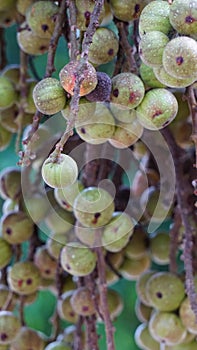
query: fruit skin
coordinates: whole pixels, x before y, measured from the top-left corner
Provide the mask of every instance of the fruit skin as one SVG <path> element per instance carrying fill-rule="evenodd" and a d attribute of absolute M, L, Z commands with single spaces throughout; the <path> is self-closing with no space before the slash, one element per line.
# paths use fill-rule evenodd
<path fill-rule="evenodd" d="M 26 19 L 29 26 L 35 34 L 39 36 L 41 38 L 46 38 L 50 39 L 53 33 L 55 26 L 56 17 L 58 13 L 59 8 L 58 7 L 54 2 L 42 1 L 37 1 L 28 7 L 28 8 L 26 12 Z"/>
<path fill-rule="evenodd" d="M 42 277 L 46 279 L 55 279 L 55 276 L 57 268 L 57 260 L 50 255 L 45 245 L 42 246 L 37 248 L 34 255 L 34 264 L 36 265 L 40 272 L 41 276 Z"/>
<path fill-rule="evenodd" d="M 25 327 L 22 327 L 16 337 L 12 343 L 10 347 L 10 350 L 28 350 L 30 347 L 31 349 L 32 350 L 44 350 L 45 343 L 44 339 L 41 338 L 40 334 L 36 331 L 30 328 L 23 326 Z"/>
<path fill-rule="evenodd" d="M 111 0 L 110 3 L 112 12 L 115 17 L 122 21 L 127 21 L 125 22 L 131 21 L 137 19 L 140 15 L 140 14 L 143 9 L 149 2 L 149 0 L 140 0 L 142 1 L 137 0 L 133 1 L 134 0 L 122 0 L 121 2 L 118 0 Z"/>
<path fill-rule="evenodd" d="M 21 322 L 20 321 L 12 312 L 8 311 L 0 311 L 0 345 L 11 344 L 11 343 L 16 337 L 19 331 L 21 326 Z"/>
<path fill-rule="evenodd" d="M 9 198 L 15 201 L 17 201 L 21 196 L 21 172 L 19 168 L 15 167 L 7 167 L 0 172 L 0 193 L 1 197 L 5 199 Z"/>
<path fill-rule="evenodd" d="M 34 229 L 34 224 L 33 222 L 27 214 L 21 211 L 12 211 L 5 214 L 2 216 L 0 224 L 1 224 L 2 235 L 7 242 L 11 244 L 19 244 L 29 239 L 33 233 Z"/>
<path fill-rule="evenodd" d="M 158 80 L 159 81 L 166 86 L 173 88 L 182 88 L 186 87 L 190 85 L 195 81 L 195 77 L 184 78 L 176 78 L 166 72 L 163 66 L 159 66 L 161 67 L 157 67 L 153 68 L 154 73 L 156 77 Z"/>
<path fill-rule="evenodd" d="M 186 36 L 181 36 L 173 39 L 169 41 L 164 50 L 163 55 L 163 66 L 167 73 L 179 79 L 192 78 L 197 78 L 197 42 L 193 39 Z"/>
<path fill-rule="evenodd" d="M 157 232 L 156 234 L 151 237 L 150 238 L 150 252 L 152 261 L 153 261 L 159 265 L 162 265 L 169 264 L 170 260 L 169 256 L 170 254 L 170 238 L 168 234 L 164 232 Z"/>
<path fill-rule="evenodd" d="M 73 308 L 73 309 L 78 315 L 85 316 L 89 316 L 94 314 L 96 310 L 95 309 L 95 305 L 91 293 L 87 287 L 81 287 L 76 290 L 73 293 L 71 297 L 71 304 Z"/>
<path fill-rule="evenodd" d="M 21 50 L 26 53 L 30 55 L 41 55 L 47 52 L 49 47 L 50 39 L 46 38 L 41 38 L 32 31 L 28 26 L 26 22 L 24 22 L 21 26 L 20 30 L 17 34 L 17 42 Z"/>
<path fill-rule="evenodd" d="M 41 276 L 39 270 L 33 262 L 29 261 L 26 261 L 22 262 L 18 262 L 13 265 L 9 267 L 8 272 L 7 278 L 8 284 L 10 289 L 20 295 L 29 295 L 37 291 L 39 286 Z"/>
<path fill-rule="evenodd" d="M 12 250 L 10 244 L 5 240 L 1 237 L 0 238 L 0 269 L 2 269 L 9 264 L 10 261 L 12 257 Z"/>
<path fill-rule="evenodd" d="M 185 296 L 185 292 L 184 285 L 180 278 L 173 274 L 169 272 L 158 272 L 151 276 L 146 285 L 146 294 L 151 306 L 161 311 L 165 311 L 167 312 L 175 310 L 178 308 Z"/>
<path fill-rule="evenodd" d="M 139 21 L 139 32 L 140 36 L 148 32 L 153 31 L 160 31 L 167 35 L 170 31 L 171 31 L 172 27 L 169 20 L 170 5 L 167 1 L 155 0 L 157 1 L 152 1 L 142 10 Z"/>
<path fill-rule="evenodd" d="M 101 27 L 96 30 L 96 31 L 93 36 L 92 41 L 92 42 L 89 49 L 88 58 L 90 62 L 97 65 L 104 64 L 111 61 L 117 54 L 119 46 L 119 42 L 117 37 L 115 33 L 111 30 L 107 28 Z"/>
<path fill-rule="evenodd" d="M 32 3 L 36 1 L 37 0 L 17 0 L 16 5 L 17 11 L 24 16 L 26 15 L 26 12 L 28 8 Z"/>
<path fill-rule="evenodd" d="M 196 34 L 197 32 L 197 2 L 196 0 L 190 1 L 192 0 L 174 0 L 170 6 L 170 11 L 169 16 L 170 22 L 174 29 L 181 34 L 188 35 Z"/>
<path fill-rule="evenodd" d="M 136 75 L 132 73 L 120 73 L 112 78 L 112 82 L 111 101 L 113 103 L 125 106 L 132 109 L 133 108 L 137 107 L 143 99 L 145 91 L 144 85 L 141 79 Z"/>
<path fill-rule="evenodd" d="M 144 83 L 146 87 L 157 88 L 165 88 L 166 85 L 160 82 L 157 78 L 154 71 L 151 67 L 147 65 L 142 62 L 139 69 L 140 74 L 141 78 Z"/>
<path fill-rule="evenodd" d="M 36 106 L 39 111 L 44 114 L 51 115 L 57 113 L 62 110 L 65 106 L 66 102 L 66 96 L 65 91 L 62 87 L 58 79 L 52 78 L 47 78 L 43 79 L 37 83 L 33 90 L 33 99 Z"/>
<path fill-rule="evenodd" d="M 141 39 L 139 43 L 139 51 L 141 60 L 147 65 L 153 68 L 158 67 L 162 65 L 162 61 L 163 51 L 169 40 L 168 36 L 163 33 L 159 31 L 151 31 L 141 36 Z"/>
<path fill-rule="evenodd" d="M 4 150 L 9 146 L 12 136 L 11 132 L 7 130 L 0 124 L 0 151 L 3 151 Z"/>
<path fill-rule="evenodd" d="M 106 73 L 102 72 L 97 72 L 97 78 L 98 82 L 94 90 L 88 94 L 86 96 L 87 100 L 91 102 L 98 102 L 109 101 L 110 97 L 111 89 L 111 79 Z"/>
<path fill-rule="evenodd" d="M 130 123 L 124 123 L 118 122 L 115 127 L 115 130 L 111 138 L 109 139 L 109 143 L 116 148 L 121 149 L 127 148 L 128 147 L 132 145 L 142 136 L 143 132 L 143 127 L 139 122 L 137 118 L 132 122 Z"/>
<path fill-rule="evenodd" d="M 17 93 L 12 82 L 5 76 L 0 76 L 0 110 L 2 110 L 10 107 L 16 102 L 17 98 Z"/>
<path fill-rule="evenodd" d="M 73 210 L 73 204 L 76 197 L 84 188 L 84 187 L 81 181 L 79 180 L 78 180 L 71 185 L 64 188 L 57 188 L 54 190 L 54 194 L 55 198 L 60 206 L 70 212 L 74 211 Z"/>
<path fill-rule="evenodd" d="M 93 11 L 95 4 L 94 0 L 76 0 L 76 7 L 77 23 L 77 27 L 82 31 L 86 31 L 90 21 L 91 15 Z M 103 6 L 98 20 L 99 24 L 100 24 L 104 17 L 105 13 L 104 6 Z"/>
<path fill-rule="evenodd" d="M 85 276 L 90 274 L 94 269 L 96 265 L 96 254 L 84 245 L 77 242 L 73 243 L 69 243 L 61 250 L 60 259 L 61 264 L 62 268 L 70 274 L 74 276 Z"/>
<path fill-rule="evenodd" d="M 191 307 L 190 301 L 188 297 L 186 297 L 182 302 L 179 309 L 179 314 L 182 322 L 189 332 L 196 335 L 197 333 L 197 327 L 195 315 Z"/>
<path fill-rule="evenodd" d="M 160 343 L 155 340 L 151 335 L 149 331 L 147 323 L 142 323 L 136 328 L 134 336 L 136 344 L 141 348 L 144 349 L 156 350 L 160 350 Z"/>
<path fill-rule="evenodd" d="M 137 113 L 138 121 L 146 128 L 152 130 L 157 130 L 161 129 L 167 125 L 175 118 L 178 111 L 178 103 L 174 95 L 169 91 L 163 88 L 159 88 L 150 90 L 146 93 L 144 98 L 141 103 L 137 108 Z"/>
<path fill-rule="evenodd" d="M 93 187 L 88 187 L 81 191 L 74 201 L 73 209 L 75 217 L 80 223 L 86 227 L 92 227 L 96 228 L 107 224 L 110 220 L 114 211 L 114 204 L 113 197 L 105 190 L 101 188 Z"/>
<path fill-rule="evenodd" d="M 69 63 L 64 66 L 61 70 L 59 74 L 60 82 L 62 86 L 70 95 L 74 95 L 74 90 L 76 78 L 76 73 L 78 65 L 78 62 L 70 61 Z M 80 86 L 80 90 L 79 94 L 80 96 L 84 96 L 89 93 L 95 89 L 98 82 L 97 78 L 97 74 L 95 69 L 91 63 L 87 62 L 85 67 L 83 71 L 80 75 L 83 74 L 83 79 Z"/>
<path fill-rule="evenodd" d="M 74 159 L 69 156 L 65 154 L 61 154 L 59 157 L 57 162 L 55 164 L 49 156 L 44 162 L 41 170 L 43 179 L 50 187 L 55 188 L 62 188 L 71 185 L 77 180 L 78 174 L 78 169 L 77 164 Z"/>

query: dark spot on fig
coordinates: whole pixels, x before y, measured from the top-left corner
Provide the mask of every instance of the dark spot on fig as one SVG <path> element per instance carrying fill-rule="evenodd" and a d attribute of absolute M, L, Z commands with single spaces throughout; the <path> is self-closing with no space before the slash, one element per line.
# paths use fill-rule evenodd
<path fill-rule="evenodd" d="M 41 27 L 44 32 L 46 32 L 49 28 L 47 24 L 43 24 Z"/>
<path fill-rule="evenodd" d="M 47 50 L 47 47 L 43 45 L 39 47 L 39 50 L 42 52 Z"/>
<path fill-rule="evenodd" d="M 191 24 L 191 23 L 195 22 L 195 19 L 191 16 L 187 16 L 185 19 L 185 23 Z"/>
<path fill-rule="evenodd" d="M 108 55 L 111 56 L 114 54 L 114 51 L 111 47 L 108 51 Z"/>
<path fill-rule="evenodd" d="M 1 333 L 0 337 L 2 341 L 6 341 L 8 337 L 6 333 Z"/>
<path fill-rule="evenodd" d="M 23 283 L 23 280 L 18 280 L 18 287 L 21 287 Z"/>
<path fill-rule="evenodd" d="M 80 129 L 83 134 L 87 133 L 86 132 L 84 128 L 82 128 Z"/>
<path fill-rule="evenodd" d="M 50 274 L 50 269 L 46 269 L 45 272 L 46 274 Z"/>
<path fill-rule="evenodd" d="M 71 269 L 69 265 L 67 263 L 66 266 L 67 270 L 70 270 Z"/>
<path fill-rule="evenodd" d="M 83 306 L 82 309 L 82 311 L 87 312 L 89 309 L 89 307 L 87 306 Z"/>
<path fill-rule="evenodd" d="M 139 13 L 140 9 L 140 4 L 136 4 L 134 10 L 136 14 Z"/>
<path fill-rule="evenodd" d="M 29 285 L 33 284 L 32 283 L 32 279 L 30 278 L 29 278 L 26 280 L 26 284 Z"/>
<path fill-rule="evenodd" d="M 94 219 L 92 221 L 93 224 L 96 224 L 98 220 L 99 216 L 100 218 L 101 213 L 95 213 L 94 215 Z"/>
<path fill-rule="evenodd" d="M 12 229 L 8 227 L 6 230 L 6 232 L 9 236 L 10 235 L 12 234 Z"/>
<path fill-rule="evenodd" d="M 76 316 L 74 315 L 76 314 L 72 311 L 68 313 L 70 314 L 69 315 L 72 317 Z"/>
<path fill-rule="evenodd" d="M 161 292 L 157 292 L 156 295 L 159 299 L 161 299 L 163 295 L 162 294 Z"/>
<path fill-rule="evenodd" d="M 162 114 L 162 111 L 160 110 L 158 110 L 156 111 L 155 112 L 152 116 L 152 120 L 153 119 L 158 116 Z"/>
<path fill-rule="evenodd" d="M 9 24 L 11 23 L 11 19 L 10 18 L 6 18 L 4 21 L 4 23 L 8 25 Z"/>
<path fill-rule="evenodd" d="M 179 65 L 181 65 L 184 61 L 183 57 L 181 56 L 180 56 L 176 58 L 176 63 Z"/>
<path fill-rule="evenodd" d="M 119 93 L 119 90 L 118 89 L 114 89 L 113 91 L 113 95 L 114 97 L 118 97 Z"/>
<path fill-rule="evenodd" d="M 87 20 L 90 19 L 91 13 L 88 11 L 87 10 L 84 14 L 84 16 Z"/>
<path fill-rule="evenodd" d="M 131 92 L 129 98 L 129 102 L 131 103 L 135 101 L 136 96 L 134 92 Z"/>

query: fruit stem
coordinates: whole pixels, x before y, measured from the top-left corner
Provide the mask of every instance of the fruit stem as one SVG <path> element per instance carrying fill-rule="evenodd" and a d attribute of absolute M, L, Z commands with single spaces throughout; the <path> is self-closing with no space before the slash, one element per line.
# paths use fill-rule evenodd
<path fill-rule="evenodd" d="M 75 2 L 76 1 L 70 0 L 68 4 L 69 8 L 69 13 L 70 37 L 70 59 L 73 61 L 75 61 L 79 52 L 79 44 L 78 44 L 76 32 L 77 32 L 77 28 L 76 24 L 77 20 L 77 12 Z"/>

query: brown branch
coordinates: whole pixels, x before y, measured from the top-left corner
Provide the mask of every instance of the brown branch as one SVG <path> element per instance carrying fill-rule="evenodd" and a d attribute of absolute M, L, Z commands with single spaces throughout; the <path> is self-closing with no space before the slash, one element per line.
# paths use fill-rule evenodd
<path fill-rule="evenodd" d="M 1 28 L 0 26 L 0 70 L 1 70 L 5 67 L 7 63 L 6 50 L 6 45 L 4 37 L 4 28 Z"/>
<path fill-rule="evenodd" d="M 20 295 L 19 302 L 19 315 L 20 321 L 22 326 L 25 326 L 24 311 L 25 301 L 25 297 L 24 295 Z"/>
<path fill-rule="evenodd" d="M 70 57 L 71 61 L 75 61 L 79 52 L 79 46 L 77 40 L 77 33 L 76 35 L 77 29 L 77 24 L 76 26 L 77 18 L 77 12 L 76 7 L 75 0 L 70 0 L 69 3 L 69 12 L 70 16 L 69 17 L 70 21 L 69 26 L 70 24 L 70 43 L 69 41 L 70 51 L 71 52 Z"/>
<path fill-rule="evenodd" d="M 175 210 L 172 227 L 171 227 L 169 232 L 170 240 L 170 251 L 169 256 L 170 260 L 170 264 L 169 268 L 170 272 L 177 274 L 177 267 L 176 256 L 179 244 L 179 233 L 181 225 L 182 224 L 180 212 L 178 208 L 175 208 Z"/>
<path fill-rule="evenodd" d="M 187 88 L 187 99 L 191 115 L 192 119 L 192 133 L 191 138 L 194 143 L 196 156 L 194 167 L 197 168 L 197 99 L 195 95 L 195 90 L 193 85 L 192 85 Z"/>
<path fill-rule="evenodd" d="M 193 248 L 193 232 L 192 228 L 190 224 L 189 217 L 191 217 L 193 206 L 189 206 L 187 199 L 187 193 L 188 183 L 184 177 L 183 172 L 181 158 L 183 154 L 182 150 L 176 144 L 171 132 L 168 128 L 165 128 L 161 131 L 167 142 L 171 152 L 174 162 L 176 177 L 176 193 L 178 204 L 183 225 L 185 230 L 185 234 L 183 254 L 186 276 L 185 280 L 186 286 L 186 291 L 190 301 L 191 307 L 197 319 L 197 294 L 195 291 L 194 278 L 192 258 Z"/>

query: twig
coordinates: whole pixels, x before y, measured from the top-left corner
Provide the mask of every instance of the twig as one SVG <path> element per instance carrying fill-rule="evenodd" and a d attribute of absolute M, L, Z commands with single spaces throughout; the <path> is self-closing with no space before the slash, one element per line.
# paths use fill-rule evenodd
<path fill-rule="evenodd" d="M 195 95 L 195 90 L 193 85 L 192 85 L 187 88 L 187 99 L 190 110 L 190 111 L 192 118 L 192 133 L 191 138 L 194 143 L 196 156 L 194 167 L 197 168 L 197 98 Z"/>
<path fill-rule="evenodd" d="M 97 254 L 97 268 L 99 281 L 100 297 L 100 303 L 101 309 L 100 311 L 103 316 L 104 324 L 105 322 L 106 337 L 107 349 L 110 350 L 115 350 L 114 337 L 114 329 L 110 316 L 108 304 L 107 299 L 107 289 L 106 276 L 105 272 L 106 268 L 102 247 L 96 247 L 95 250 Z"/>
<path fill-rule="evenodd" d="M 69 2 L 69 12 L 70 16 L 69 17 L 70 21 L 69 26 L 70 24 L 70 44 L 69 42 L 70 47 L 70 51 L 71 53 L 70 57 L 71 61 L 75 61 L 77 56 L 78 53 L 79 55 L 79 46 L 77 40 L 77 33 L 76 35 L 77 28 L 76 24 L 77 20 L 77 12 L 76 8 L 75 1 L 71 0 Z"/>
<path fill-rule="evenodd" d="M 181 158 L 182 154 L 173 137 L 172 134 L 168 128 L 165 128 L 161 131 L 167 142 L 171 152 L 174 162 L 176 177 L 176 194 L 179 208 L 183 225 L 185 230 L 185 234 L 183 254 L 186 276 L 185 280 L 186 286 L 186 291 L 190 301 L 191 307 L 197 319 L 197 294 L 195 291 L 194 278 L 192 261 L 193 241 L 192 243 L 193 235 L 193 231 L 189 221 L 189 217 L 191 216 L 193 208 L 189 206 L 187 199 L 187 190 L 188 184 L 183 175 L 183 171 L 182 167 Z"/>
<path fill-rule="evenodd" d="M 22 326 L 25 326 L 24 311 L 25 300 L 24 297 L 25 299 L 24 295 L 20 295 L 19 302 L 19 313 L 20 321 Z"/>
<path fill-rule="evenodd" d="M 0 70 L 2 70 L 6 65 L 7 64 L 6 51 L 5 49 L 6 45 L 4 37 L 4 28 L 1 28 L 0 26 Z"/>
<path fill-rule="evenodd" d="M 84 318 L 81 316 L 79 316 L 78 319 L 76 326 L 75 336 L 74 337 L 73 350 L 79 350 L 83 348 L 82 337 L 82 327 L 84 322 Z"/>
<path fill-rule="evenodd" d="M 170 264 L 169 268 L 170 272 L 177 274 L 177 268 L 176 255 L 179 243 L 179 233 L 182 222 L 180 213 L 179 208 L 176 207 L 175 210 L 172 227 L 171 228 L 169 232 L 170 242 L 170 251 L 169 256 L 170 260 Z"/>

